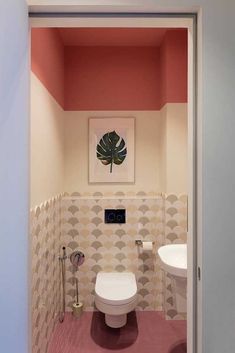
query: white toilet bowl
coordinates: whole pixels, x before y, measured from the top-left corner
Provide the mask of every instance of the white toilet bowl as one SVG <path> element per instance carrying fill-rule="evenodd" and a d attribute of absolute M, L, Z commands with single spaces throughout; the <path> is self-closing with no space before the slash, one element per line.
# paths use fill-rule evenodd
<path fill-rule="evenodd" d="M 95 287 L 95 302 L 97 309 L 105 314 L 105 321 L 108 326 L 114 328 L 119 328 L 125 325 L 127 321 L 127 313 L 131 312 L 136 307 L 137 303 L 137 288 L 136 279 L 134 274 L 130 272 L 99 272 L 97 275 Z"/>

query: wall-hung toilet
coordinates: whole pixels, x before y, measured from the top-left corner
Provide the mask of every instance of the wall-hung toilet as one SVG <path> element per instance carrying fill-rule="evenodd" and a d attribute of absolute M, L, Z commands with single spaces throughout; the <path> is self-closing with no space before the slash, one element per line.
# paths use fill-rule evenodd
<path fill-rule="evenodd" d="M 105 321 L 108 326 L 113 328 L 117 328 L 121 327 L 125 325 L 127 321 L 127 313 L 131 312 L 136 307 L 137 303 L 137 288 L 136 279 L 134 273 L 128 272 L 99 272 L 97 275 L 95 287 L 95 302 L 97 309 L 105 314 Z"/>

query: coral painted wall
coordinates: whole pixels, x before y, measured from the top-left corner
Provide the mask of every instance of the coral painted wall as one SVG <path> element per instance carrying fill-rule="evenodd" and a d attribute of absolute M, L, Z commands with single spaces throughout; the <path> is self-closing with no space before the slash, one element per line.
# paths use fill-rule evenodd
<path fill-rule="evenodd" d="M 31 33 L 31 68 L 33 72 L 40 80 L 50 93 L 57 101 L 63 108 L 64 104 L 64 46 L 59 34 L 58 30 L 55 28 L 32 28 Z"/>
<path fill-rule="evenodd" d="M 162 38 L 161 44 L 153 45 L 143 45 L 143 36 L 142 36 L 141 46 L 116 46 L 109 45 L 105 46 L 100 45 L 76 46 L 66 45 L 69 43 L 68 32 L 64 33 L 54 28 L 33 28 L 32 33 L 32 70 L 56 100 L 65 110 L 74 111 L 131 110 L 159 110 L 167 103 L 187 103 L 187 31 L 182 29 L 167 30 L 161 34 Z M 94 34 L 97 29 L 93 28 Z M 74 44 L 74 34 L 72 38 Z"/>
<path fill-rule="evenodd" d="M 187 31 L 183 30 L 168 30 L 166 33 L 160 48 L 160 52 L 161 80 L 161 106 L 163 106 L 167 103 L 183 103 L 187 102 Z"/>
<path fill-rule="evenodd" d="M 85 110 L 159 110 L 160 106 L 160 93 L 161 89 L 160 76 L 160 60 L 159 49 L 155 47 L 110 47 L 66 47 L 65 54 L 65 109 L 70 111 Z"/>

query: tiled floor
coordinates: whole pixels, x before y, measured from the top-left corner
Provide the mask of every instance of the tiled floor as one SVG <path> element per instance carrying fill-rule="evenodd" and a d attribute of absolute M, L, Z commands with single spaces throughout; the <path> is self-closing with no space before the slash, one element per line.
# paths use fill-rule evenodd
<path fill-rule="evenodd" d="M 126 326 L 120 329 L 112 329 L 106 326 L 104 322 L 104 315 L 99 312 L 85 312 L 80 319 L 75 319 L 71 314 L 67 313 L 63 324 L 58 323 L 49 346 L 49 353 L 107 353 L 113 351 L 116 353 L 186 353 L 186 321 L 166 321 L 162 313 L 158 312 L 142 312 L 133 312 L 128 315 L 128 322 Z"/>

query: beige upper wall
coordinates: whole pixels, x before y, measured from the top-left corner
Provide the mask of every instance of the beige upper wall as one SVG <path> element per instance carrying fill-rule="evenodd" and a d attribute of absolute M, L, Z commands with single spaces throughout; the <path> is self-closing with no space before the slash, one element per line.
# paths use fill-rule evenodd
<path fill-rule="evenodd" d="M 163 184 L 163 190 L 168 193 L 187 193 L 188 189 L 188 149 L 187 108 L 187 104 L 175 103 L 167 103 L 161 111 L 162 117 L 162 136 L 161 151 L 162 163 L 161 161 L 163 175 L 165 175 L 165 180 Z"/>
<path fill-rule="evenodd" d="M 31 152 L 30 159 L 31 163 L 30 167 L 31 173 L 31 208 L 56 195 L 64 190 L 64 112 L 58 104 L 45 88 L 35 75 L 31 73 Z"/>
<path fill-rule="evenodd" d="M 172 103 L 165 105 L 161 111 L 142 111 L 124 112 L 116 111 L 94 112 L 83 111 L 75 112 L 65 112 L 58 104 L 33 73 L 31 75 L 31 198 L 31 207 L 38 205 L 48 199 L 64 191 L 71 192 L 78 191 L 91 193 L 97 191 L 105 192 L 124 191 L 166 192 L 183 193 L 187 192 L 187 104 Z M 135 143 L 135 184 L 88 184 L 88 151 L 89 146 L 88 135 L 88 117 L 107 117 L 109 116 L 134 116 L 136 120 Z"/>
<path fill-rule="evenodd" d="M 159 111 L 133 111 L 131 112 L 115 111 L 95 112 L 81 111 L 75 112 L 65 112 L 65 191 L 71 192 L 75 191 L 86 192 L 102 191 L 100 192 L 119 191 L 138 191 L 142 190 L 147 192 L 154 191 L 162 191 L 160 177 L 160 133 L 160 123 L 161 115 Z M 88 132 L 88 121 L 89 117 L 121 117 L 134 116 L 136 119 L 135 144 L 136 148 L 135 155 L 135 184 L 115 184 L 111 183 L 103 184 L 88 184 L 88 153 L 89 149 Z"/>
<path fill-rule="evenodd" d="M 165 110 L 165 106 L 161 109 L 160 113 L 159 126 L 160 135 L 159 138 L 159 145 L 160 165 L 160 178 L 161 190 L 162 192 L 166 192 L 166 183 L 167 185 L 166 178 L 166 127 L 167 127 Z"/>

